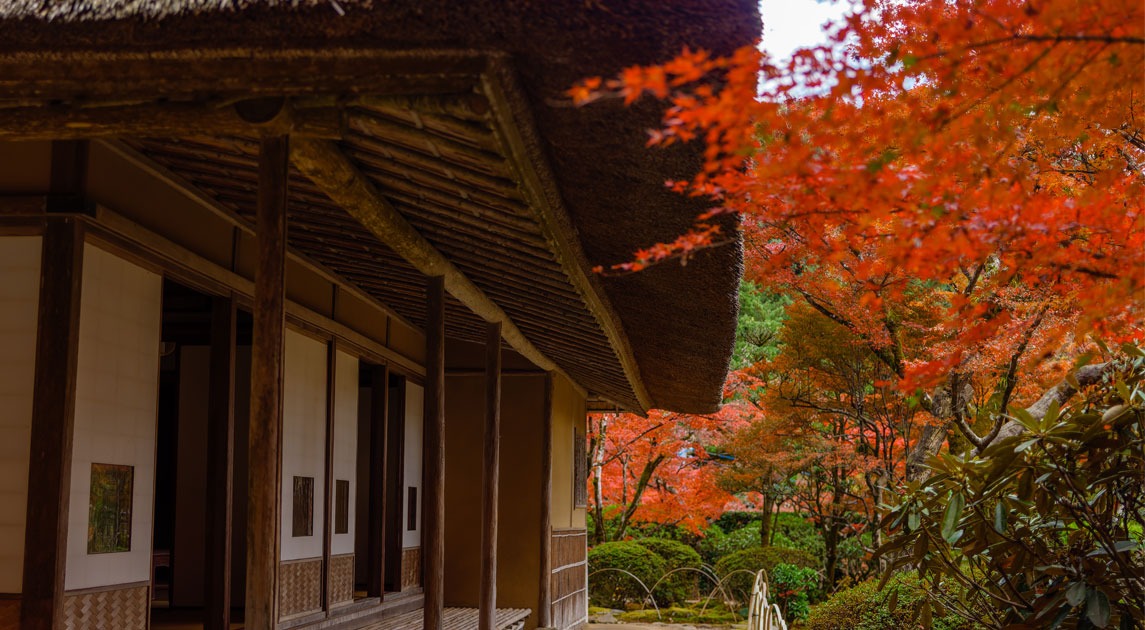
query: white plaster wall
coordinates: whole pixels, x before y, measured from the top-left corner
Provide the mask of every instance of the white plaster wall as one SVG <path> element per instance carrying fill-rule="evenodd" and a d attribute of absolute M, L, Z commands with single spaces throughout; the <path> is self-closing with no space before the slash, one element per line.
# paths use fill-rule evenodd
<path fill-rule="evenodd" d="M 292 329 L 286 331 L 284 366 L 284 397 L 282 447 L 281 560 L 288 560 L 321 557 L 323 550 L 323 508 L 324 504 L 327 355 L 327 345 Z M 293 476 L 310 477 L 314 479 L 313 533 L 309 536 L 294 537 L 292 533 L 293 513 Z"/>
<path fill-rule="evenodd" d="M 157 393 L 161 312 L 161 277 L 89 244 L 84 249 L 79 332 L 77 384 L 65 588 L 69 590 L 146 581 L 150 579 Z M 88 555 L 87 548 L 91 463 L 130 465 L 134 467 L 131 551 Z"/>
<path fill-rule="evenodd" d="M 405 380 L 405 427 L 403 460 L 404 464 L 403 476 L 405 489 L 401 498 L 402 512 L 401 524 L 403 532 L 402 543 L 403 547 L 417 547 L 421 545 L 421 505 L 424 498 L 422 489 L 423 431 L 424 387 Z M 417 487 L 417 505 L 415 509 L 416 528 L 412 531 L 407 528 L 409 515 L 408 488 Z"/>
<path fill-rule="evenodd" d="M 41 238 L 37 236 L 22 237 L 0 237 L 0 358 L 0 435 L 0 504 L 6 507 L 0 511 L 0 593 L 21 593 L 31 426 L 41 254 Z"/>
<path fill-rule="evenodd" d="M 347 554 L 355 552 L 357 471 L 358 403 L 359 362 L 356 356 L 338 350 L 336 354 L 333 470 L 334 480 L 343 479 L 349 481 L 348 513 L 348 532 L 344 534 L 332 534 L 331 554 Z M 332 504 L 335 511 L 330 517 L 333 524 L 336 513 L 336 505 Z"/>

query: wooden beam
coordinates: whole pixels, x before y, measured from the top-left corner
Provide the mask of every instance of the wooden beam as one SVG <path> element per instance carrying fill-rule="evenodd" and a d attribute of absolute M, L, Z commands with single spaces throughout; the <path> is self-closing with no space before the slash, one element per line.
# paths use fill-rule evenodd
<path fill-rule="evenodd" d="M 316 185 L 379 239 L 425 275 L 443 277 L 445 286 L 453 296 L 486 321 L 503 323 L 503 339 L 521 355 L 542 369 L 564 374 L 563 370 L 532 344 L 499 306 L 426 240 L 385 198 L 371 182 L 333 142 L 300 138 L 294 145 L 292 155 L 293 164 Z"/>
<path fill-rule="evenodd" d="M 246 601 L 245 626 L 251 630 L 272 630 L 277 625 L 281 498 L 281 447 L 285 318 L 286 205 L 289 148 L 287 137 L 272 137 L 261 140 L 259 160 L 259 184 L 256 223 L 258 242 L 258 256 L 253 306 L 253 322 L 249 464 Z"/>
<path fill-rule="evenodd" d="M 218 47 L 200 46 L 161 50 L 141 50 L 94 51 L 89 49 L 57 50 L 42 54 L 19 51 L 0 53 L 0 93 L 7 99 L 36 103 L 46 101 L 151 101 L 158 93 L 176 102 L 206 93 L 226 98 L 260 96 L 306 96 L 316 94 L 456 94 L 470 92 L 487 59 L 484 51 L 439 49 L 396 50 L 380 48 L 354 48 L 327 46 L 313 48 L 243 47 Z"/>
<path fill-rule="evenodd" d="M 538 624 L 541 629 L 552 626 L 552 521 L 551 517 L 552 505 L 552 471 L 553 449 L 552 445 L 553 427 L 552 409 L 553 399 L 553 375 L 549 374 L 545 380 L 545 385 L 542 427 L 541 459 L 540 528 L 540 589 L 538 607 Z"/>
<path fill-rule="evenodd" d="M 260 135 L 269 136 L 287 134 L 339 139 L 344 132 L 344 116 L 341 108 L 329 107 L 295 110 L 284 106 L 279 114 L 266 119 L 246 117 L 239 107 L 219 107 L 204 103 L 186 102 L 166 102 L 128 105 L 86 106 L 55 105 L 9 108 L 0 108 L 0 140 L 15 141 L 68 140 L 126 137 L 183 137 L 241 135 Z"/>
<path fill-rule="evenodd" d="M 73 217 L 47 222 L 42 239 L 41 271 L 31 429 L 29 470 L 26 514 L 20 630 L 52 630 L 63 627 L 64 572 L 66 560 L 75 400 L 83 252 L 83 233 L 81 224 Z"/>
<path fill-rule="evenodd" d="M 236 305 L 233 296 L 213 297 L 210 337 L 207 444 L 207 474 L 205 524 L 205 630 L 228 630 L 230 626 L 233 504 L 234 420 L 236 329 Z"/>
<path fill-rule="evenodd" d="M 321 589 L 323 608 L 328 618 L 332 602 L 331 598 L 330 577 L 332 550 L 332 530 L 334 523 L 334 467 L 335 445 L 334 437 L 336 406 L 336 382 L 337 344 L 332 340 L 327 343 L 327 365 L 325 431 L 323 528 Z"/>
<path fill-rule="evenodd" d="M 500 433 L 501 371 L 502 364 L 501 349 L 501 325 L 498 321 L 487 324 L 486 351 L 486 374 L 483 470 L 481 557 L 479 603 L 479 630 L 495 630 L 497 564 Z"/>
<path fill-rule="evenodd" d="M 46 212 L 65 212 L 74 213 L 87 211 L 85 197 L 89 150 L 89 142 L 81 140 L 58 140 L 51 143 L 51 155 L 49 192 L 45 206 Z"/>
<path fill-rule="evenodd" d="M 487 73 L 482 74 L 482 90 L 488 99 L 495 133 L 501 145 L 501 152 L 507 156 L 522 185 L 522 189 L 551 251 L 608 339 L 642 408 L 641 413 L 656 406 L 644 384 L 635 355 L 619 316 L 609 300 L 599 277 L 591 272 L 591 266 L 580 244 L 575 227 L 566 209 L 544 150 L 540 145 L 531 109 L 520 90 L 516 88 L 515 71 L 503 58 L 492 58 Z"/>
<path fill-rule="evenodd" d="M 386 469 L 388 428 L 387 424 L 388 410 L 389 375 L 387 366 L 380 365 L 371 367 L 370 373 L 371 403 L 370 411 L 368 493 L 367 566 L 367 596 L 383 598 L 385 588 L 386 542 L 386 506 L 388 498 L 386 488 Z M 395 559 L 390 559 L 400 562 L 400 549 Z M 393 498 L 400 503 L 400 496 Z"/>
<path fill-rule="evenodd" d="M 442 630 L 444 614 L 444 581 L 445 453 L 444 378 L 444 327 L 445 277 L 435 275 L 427 280 L 426 351 L 426 377 L 424 411 L 423 545 L 424 595 L 424 630 Z"/>

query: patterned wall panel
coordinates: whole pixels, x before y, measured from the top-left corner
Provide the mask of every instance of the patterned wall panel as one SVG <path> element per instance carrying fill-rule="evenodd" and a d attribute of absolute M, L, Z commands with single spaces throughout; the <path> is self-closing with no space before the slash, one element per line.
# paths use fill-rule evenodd
<path fill-rule="evenodd" d="M 0 630 L 18 630 L 19 625 L 20 607 L 20 601 L 16 595 L 10 598 L 4 597 L 0 597 Z"/>
<path fill-rule="evenodd" d="M 553 530 L 551 541 L 552 571 L 551 581 L 552 599 L 552 625 L 559 629 L 577 628 L 587 623 L 587 534 L 585 529 Z"/>
<path fill-rule="evenodd" d="M 143 584 L 124 587 L 117 587 L 81 592 L 65 593 L 63 604 L 63 618 L 65 630 L 101 630 L 107 628 L 114 628 L 118 630 L 144 630 L 148 629 L 149 609 L 149 585 Z"/>
<path fill-rule="evenodd" d="M 355 554 L 333 555 L 330 560 L 329 585 L 331 606 L 354 601 Z"/>
<path fill-rule="evenodd" d="M 280 620 L 306 613 L 322 610 L 321 593 L 321 582 L 322 560 L 317 558 L 280 563 L 279 584 L 279 616 Z"/>
<path fill-rule="evenodd" d="M 405 548 L 402 550 L 401 579 L 401 590 L 405 590 L 416 587 L 421 585 L 421 548 Z"/>

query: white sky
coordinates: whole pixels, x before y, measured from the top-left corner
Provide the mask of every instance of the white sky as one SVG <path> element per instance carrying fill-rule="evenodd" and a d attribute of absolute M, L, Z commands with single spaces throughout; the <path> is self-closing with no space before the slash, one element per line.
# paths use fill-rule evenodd
<path fill-rule="evenodd" d="M 811 0 L 760 0 L 760 9 L 764 26 L 762 41 L 762 48 L 771 54 L 772 58 L 777 62 L 785 61 L 796 49 L 820 43 L 825 39 L 821 28 L 825 22 L 842 17 L 849 8 L 849 3 Z"/>

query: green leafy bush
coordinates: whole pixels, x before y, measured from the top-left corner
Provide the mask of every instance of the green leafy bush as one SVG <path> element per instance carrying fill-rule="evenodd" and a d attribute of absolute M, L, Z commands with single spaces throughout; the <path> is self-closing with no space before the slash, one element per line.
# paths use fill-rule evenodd
<path fill-rule="evenodd" d="M 815 568 L 818 560 L 809 554 L 802 551 L 771 546 L 743 550 L 725 556 L 715 566 L 715 572 L 723 581 L 724 589 L 727 595 L 742 602 L 748 601 L 754 584 L 754 574 L 761 569 L 767 571 L 769 578 L 774 567 L 780 564 L 788 564 L 800 568 Z"/>
<path fill-rule="evenodd" d="M 646 597 L 645 585 L 649 588 L 665 571 L 666 563 L 659 555 L 635 542 L 621 541 L 600 544 L 588 551 L 589 593 L 591 605 L 622 608 L 628 603 L 641 603 Z M 644 582 L 643 587 L 633 576 Z"/>
<path fill-rule="evenodd" d="M 701 557 L 694 549 L 678 541 L 660 538 L 646 538 L 633 541 L 655 553 L 665 561 L 665 574 L 676 569 L 699 569 L 702 565 Z M 659 606 L 683 603 L 696 594 L 699 574 L 693 571 L 684 570 L 666 576 L 654 590 L 654 595 Z M 657 580 L 664 576 L 657 576 Z M 647 584 L 651 588 L 653 584 Z"/>
<path fill-rule="evenodd" d="M 821 534 L 814 524 L 801 514 L 787 513 L 782 513 L 777 520 L 772 541 L 772 546 L 789 548 L 804 551 L 816 557 L 819 563 L 816 567 L 821 568 L 825 565 L 826 548 Z"/>
<path fill-rule="evenodd" d="M 925 599 L 925 595 L 915 574 L 899 573 L 890 580 L 881 592 L 878 587 L 878 580 L 870 580 L 848 589 L 837 592 L 825 601 L 810 608 L 810 613 L 801 628 L 805 630 L 884 630 L 892 628 L 906 630 L 921 630 L 923 626 L 916 620 L 920 608 Z M 974 630 L 977 626 L 953 614 L 932 618 L 932 630 Z"/>
<path fill-rule="evenodd" d="M 816 569 L 799 567 L 789 564 L 779 563 L 769 573 L 769 579 L 770 591 L 773 596 L 774 603 L 778 604 L 782 613 L 787 620 L 804 620 L 808 615 L 811 597 L 815 595 L 819 585 L 819 577 Z"/>
<path fill-rule="evenodd" d="M 707 534 L 700 544 L 700 552 L 705 561 L 710 564 L 714 564 L 727 555 L 747 549 L 760 547 L 760 522 L 756 520 L 749 523 L 743 527 L 727 533 L 717 526 L 710 527 Z"/>
<path fill-rule="evenodd" d="M 1093 384 L 1062 408 L 1055 397 L 1048 405 L 1009 409 L 1014 417 L 980 453 L 942 454 L 930 460 L 931 475 L 921 484 L 911 484 L 883 520 L 883 529 L 891 534 L 879 552 L 891 561 L 891 569 L 911 565 L 924 577 L 929 604 L 996 627 L 1140 627 L 1134 622 L 1145 618 L 1145 554 L 1132 534 L 1145 526 L 1141 479 L 1145 473 L 1145 352 L 1127 343 L 1122 356 L 1101 364 L 1086 366 L 1068 378 Z M 957 593 L 950 585 L 973 583 L 976 589 Z"/>
<path fill-rule="evenodd" d="M 761 516 L 759 512 L 737 511 L 727 511 L 720 515 L 712 524 L 719 527 L 723 532 L 729 532 L 749 527 L 753 522 L 757 532 Z"/>

